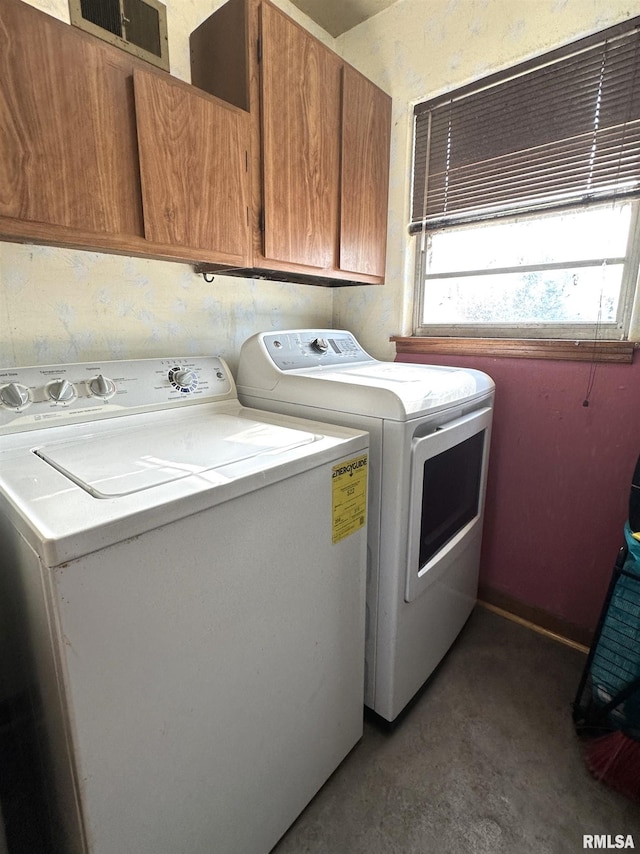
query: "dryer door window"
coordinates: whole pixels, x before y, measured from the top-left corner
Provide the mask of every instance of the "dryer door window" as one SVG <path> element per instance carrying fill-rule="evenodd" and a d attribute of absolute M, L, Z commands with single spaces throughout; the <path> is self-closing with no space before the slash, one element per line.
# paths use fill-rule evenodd
<path fill-rule="evenodd" d="M 482 523 L 492 412 L 491 407 L 484 407 L 443 425 L 428 435 L 413 439 L 411 455 L 411 482 L 408 562 L 405 595 L 406 602 L 412 601 L 432 584 L 440 579 L 468 546 L 470 539 L 478 534 Z"/>
<path fill-rule="evenodd" d="M 419 545 L 419 566 L 423 566 L 459 531 L 478 515 L 484 442 L 484 430 L 424 462 L 421 525 Z"/>

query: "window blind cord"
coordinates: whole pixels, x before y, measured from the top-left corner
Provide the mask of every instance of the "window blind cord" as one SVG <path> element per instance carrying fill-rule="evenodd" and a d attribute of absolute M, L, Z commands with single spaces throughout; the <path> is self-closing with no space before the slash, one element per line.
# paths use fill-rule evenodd
<path fill-rule="evenodd" d="M 590 399 L 594 384 L 598 364 L 597 359 L 597 346 L 599 337 L 602 312 L 602 305 L 604 285 L 604 281 L 606 273 L 606 259 L 602 265 L 602 281 L 599 299 L 598 312 L 595 327 L 595 332 L 587 382 L 586 394 L 582 404 L 583 408 L 590 406 Z"/>
<path fill-rule="evenodd" d="M 600 113 L 602 101 L 602 94 L 607 62 L 607 53 L 608 41 L 605 40 L 603 51 L 595 104 L 594 117 L 593 136 L 589 161 L 589 168 L 587 180 L 587 195 L 591 189 L 594 168 L 595 164 L 598 145 L 598 132 L 600 124 Z M 619 175 L 620 160 L 618 160 L 618 173 Z"/>
<path fill-rule="evenodd" d="M 636 44 L 633 71 L 629 98 L 626 109 L 626 115 L 624 120 L 616 170 L 615 187 L 611 201 L 612 207 L 616 204 L 620 179 L 622 161 L 628 124 L 631 119 L 632 105 L 636 88 L 638 65 L 638 59 L 640 52 L 640 35 L 636 31 Z M 602 265 L 602 275 L 598 311 L 595 328 L 595 335 L 593 343 L 592 356 L 589 367 L 586 395 L 583 401 L 583 407 L 588 407 L 595 380 L 597 365 L 597 347 L 602 315 L 602 303 L 605 284 L 606 268 L 606 259 Z M 594 136 L 592 152 L 592 161 L 597 147 L 597 133 L 599 125 L 599 118 L 601 101 L 602 85 L 607 55 L 607 42 L 605 41 L 601 74 L 601 81 L 598 91 L 594 123 Z"/>
<path fill-rule="evenodd" d="M 602 96 L 602 90 L 606 66 L 608 40 L 604 41 L 603 52 L 594 115 L 594 125 L 589 167 L 587 193 L 590 189 L 597 150 L 598 134 Z M 594 333 L 593 347 L 588 376 L 586 393 L 583 402 L 583 407 L 588 407 L 595 380 L 597 365 L 596 359 L 597 351 L 597 342 L 599 335 L 602 312 L 602 301 L 606 261 L 603 261 L 603 266 L 597 318 Z M 618 174 L 619 176 L 620 161 L 619 157 L 618 162 Z"/>
<path fill-rule="evenodd" d="M 423 187 L 423 202 L 422 219 L 421 240 L 420 251 L 424 254 L 426 246 L 426 223 L 427 201 L 428 179 L 429 171 L 428 167 L 430 155 L 431 143 L 431 115 L 429 113 L 427 127 L 427 138 L 425 148 L 425 165 Z"/>

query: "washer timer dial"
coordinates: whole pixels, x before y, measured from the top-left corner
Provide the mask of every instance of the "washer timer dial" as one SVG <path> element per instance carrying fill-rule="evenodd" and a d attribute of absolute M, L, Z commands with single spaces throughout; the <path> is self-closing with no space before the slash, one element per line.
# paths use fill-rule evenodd
<path fill-rule="evenodd" d="M 197 389 L 198 385 L 198 379 L 194 371 L 188 369 L 180 366 L 175 366 L 169 370 L 168 375 L 169 381 L 174 389 L 182 393 L 187 394 L 191 393 Z"/>

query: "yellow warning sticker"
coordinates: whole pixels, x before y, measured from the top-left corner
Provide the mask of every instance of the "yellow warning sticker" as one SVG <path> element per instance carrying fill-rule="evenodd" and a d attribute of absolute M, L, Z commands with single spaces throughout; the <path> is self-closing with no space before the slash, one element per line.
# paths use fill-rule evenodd
<path fill-rule="evenodd" d="M 367 485 L 368 454 L 357 457 L 339 464 L 333 467 L 332 474 L 332 540 L 334 544 L 348 536 L 365 525 L 366 519 Z"/>

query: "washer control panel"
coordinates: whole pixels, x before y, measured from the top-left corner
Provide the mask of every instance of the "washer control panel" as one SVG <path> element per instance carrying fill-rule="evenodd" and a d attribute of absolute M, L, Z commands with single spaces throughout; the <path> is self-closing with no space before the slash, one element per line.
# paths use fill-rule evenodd
<path fill-rule="evenodd" d="M 15 432 L 80 420 L 88 420 L 149 410 L 160 409 L 236 398 L 235 384 L 226 363 L 218 357 L 171 357 L 154 359 L 126 360 L 0 369 L 0 433 Z"/>
<path fill-rule="evenodd" d="M 309 368 L 316 365 L 329 366 L 345 365 L 356 362 L 375 361 L 359 344 L 353 335 L 346 330 L 292 330 L 279 333 L 266 333 L 261 336 L 263 344 L 268 354 L 277 367 L 284 371 Z"/>

